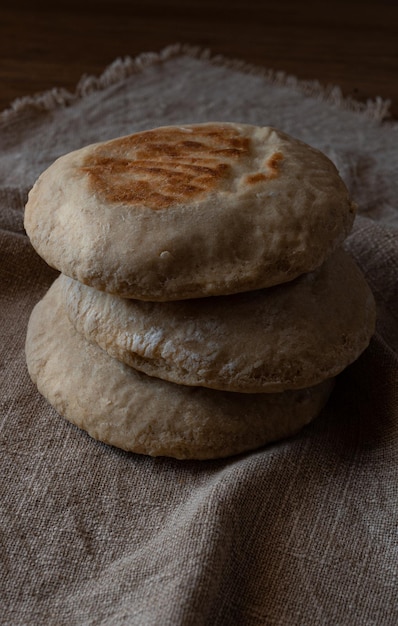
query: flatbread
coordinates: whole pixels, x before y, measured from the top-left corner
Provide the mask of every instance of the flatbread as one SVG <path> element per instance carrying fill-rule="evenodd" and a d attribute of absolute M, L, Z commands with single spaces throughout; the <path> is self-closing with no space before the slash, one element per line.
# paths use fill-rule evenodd
<path fill-rule="evenodd" d="M 35 307 L 29 321 L 26 342 L 26 355 L 29 374 L 41 393 L 62 416 L 97 439 L 122 449 L 155 456 L 162 455 L 183 459 L 206 459 L 223 457 L 250 450 L 295 433 L 317 416 L 327 401 L 334 382 L 329 380 L 311 389 L 275 394 L 238 394 L 177 385 L 147 376 L 112 358 L 95 344 L 91 344 L 71 326 L 62 303 L 61 285 L 58 278 L 46 295 Z"/>
<path fill-rule="evenodd" d="M 355 207 L 333 163 L 319 151 L 273 128 L 231 123 L 215 123 L 163 127 L 88 146 L 61 157 L 40 176 L 30 193 L 25 213 L 25 228 L 35 249 L 52 266 L 69 276 L 95 288 L 124 297 L 152 301 L 164 301 L 234 293 L 262 288 L 288 281 L 319 266 L 349 233 L 354 219 Z"/>
<path fill-rule="evenodd" d="M 122 298 L 101 292 L 62 275 L 60 279 L 67 313 L 74 327 L 90 341 L 96 342 L 112 356 L 146 373 L 175 383 L 248 393 L 275 392 L 312 386 L 339 373 L 367 347 L 375 328 L 375 305 L 372 293 L 358 267 L 347 253 L 340 248 L 318 269 L 281 286 L 229 296 L 170 302 L 146 302 Z"/>

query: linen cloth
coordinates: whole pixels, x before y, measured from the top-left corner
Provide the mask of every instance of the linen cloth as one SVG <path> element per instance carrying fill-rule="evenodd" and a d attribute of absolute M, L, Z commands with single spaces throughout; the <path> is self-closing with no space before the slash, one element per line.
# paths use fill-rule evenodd
<path fill-rule="evenodd" d="M 0 117 L 0 394 L 0 624 L 98 625 L 166 625 L 396 625 L 398 621 L 398 285 L 398 184 L 396 175 L 398 123 L 387 119 L 388 103 L 377 100 L 362 106 L 342 99 L 338 89 L 321 90 L 320 86 L 181 47 L 173 47 L 159 53 L 117 61 L 99 78 L 84 77 L 73 94 L 61 89 L 17 102 Z M 24 352 L 26 327 L 30 312 L 58 274 L 35 254 L 23 230 L 23 209 L 29 189 L 42 170 L 61 154 L 85 145 L 154 126 L 217 120 L 273 125 L 323 150 L 337 165 L 359 207 L 359 216 L 346 245 L 362 268 L 376 298 L 378 313 L 377 332 L 363 355 L 338 378 L 335 390 L 322 415 L 295 437 L 229 459 L 191 462 L 134 455 L 97 442 L 59 416 L 39 394 L 27 375 Z"/>

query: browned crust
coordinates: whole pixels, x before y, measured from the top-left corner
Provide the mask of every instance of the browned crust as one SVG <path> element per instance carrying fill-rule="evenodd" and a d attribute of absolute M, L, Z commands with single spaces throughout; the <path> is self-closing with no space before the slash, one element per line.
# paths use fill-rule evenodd
<path fill-rule="evenodd" d="M 85 159 L 81 170 L 88 174 L 90 186 L 110 203 L 140 204 L 155 210 L 164 209 L 174 204 L 205 195 L 217 187 L 230 176 L 232 163 L 249 155 L 250 149 L 250 140 L 242 135 L 235 129 L 222 125 L 208 125 L 204 127 L 195 127 L 195 140 L 189 138 L 190 134 L 187 130 L 179 127 L 151 130 L 118 139 L 99 146 Z"/>

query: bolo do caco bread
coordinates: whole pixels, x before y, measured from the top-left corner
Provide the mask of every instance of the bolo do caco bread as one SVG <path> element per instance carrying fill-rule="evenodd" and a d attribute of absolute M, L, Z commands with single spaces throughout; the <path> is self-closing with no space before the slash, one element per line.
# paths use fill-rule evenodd
<path fill-rule="evenodd" d="M 217 458 L 251 450 L 294 433 L 318 416 L 332 391 L 334 377 L 362 353 L 374 332 L 375 308 L 372 294 L 359 269 L 340 247 L 352 228 L 356 208 L 333 163 L 320 152 L 274 128 L 217 122 L 156 128 L 85 147 L 59 158 L 40 176 L 29 195 L 25 213 L 25 228 L 36 251 L 62 274 L 31 314 L 26 341 L 27 366 L 34 384 L 59 413 L 97 439 L 133 452 L 187 459 Z"/>
<path fill-rule="evenodd" d="M 153 301 L 164 301 L 234 293 L 262 288 L 288 281 L 319 266 L 350 232 L 354 218 L 355 208 L 335 167 L 323 154 L 275 129 L 229 123 L 159 128 L 86 147 L 61 157 L 40 176 L 30 193 L 25 215 L 25 227 L 36 250 L 47 262 L 67 275 L 95 288 L 129 298 Z"/>

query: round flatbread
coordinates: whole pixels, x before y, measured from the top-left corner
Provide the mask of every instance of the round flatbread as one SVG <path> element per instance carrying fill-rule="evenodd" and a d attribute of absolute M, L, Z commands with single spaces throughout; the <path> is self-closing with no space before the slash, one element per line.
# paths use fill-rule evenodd
<path fill-rule="evenodd" d="M 334 382 L 329 380 L 311 389 L 275 394 L 237 394 L 177 385 L 145 375 L 112 358 L 95 344 L 91 344 L 71 326 L 62 303 L 60 282 L 58 278 L 44 298 L 35 306 L 29 321 L 26 343 L 26 355 L 29 374 L 41 393 L 61 415 L 99 440 L 126 450 L 157 456 L 169 456 L 181 459 L 206 459 L 223 457 L 257 448 L 265 444 L 295 433 L 317 416 L 326 402 Z"/>
<path fill-rule="evenodd" d="M 157 128 L 83 148 L 61 157 L 40 176 L 30 193 L 25 213 L 25 228 L 37 252 L 51 265 L 67 275 L 93 287 L 128 298 L 155 301 L 177 300 L 235 293 L 262 288 L 288 281 L 317 267 L 347 237 L 353 223 L 355 208 L 333 163 L 319 151 L 273 128 L 231 123 L 210 123 Z"/>
<path fill-rule="evenodd" d="M 262 290 L 220 297 L 157 303 L 120 298 L 94 289 L 61 275 L 60 280 L 67 313 L 74 327 L 90 341 L 96 342 L 112 356 L 150 375 L 181 384 L 248 393 L 275 392 L 312 386 L 339 373 L 367 347 L 375 326 L 375 305 L 372 293 L 358 267 L 348 254 L 339 248 L 321 267 L 286 284 Z"/>

